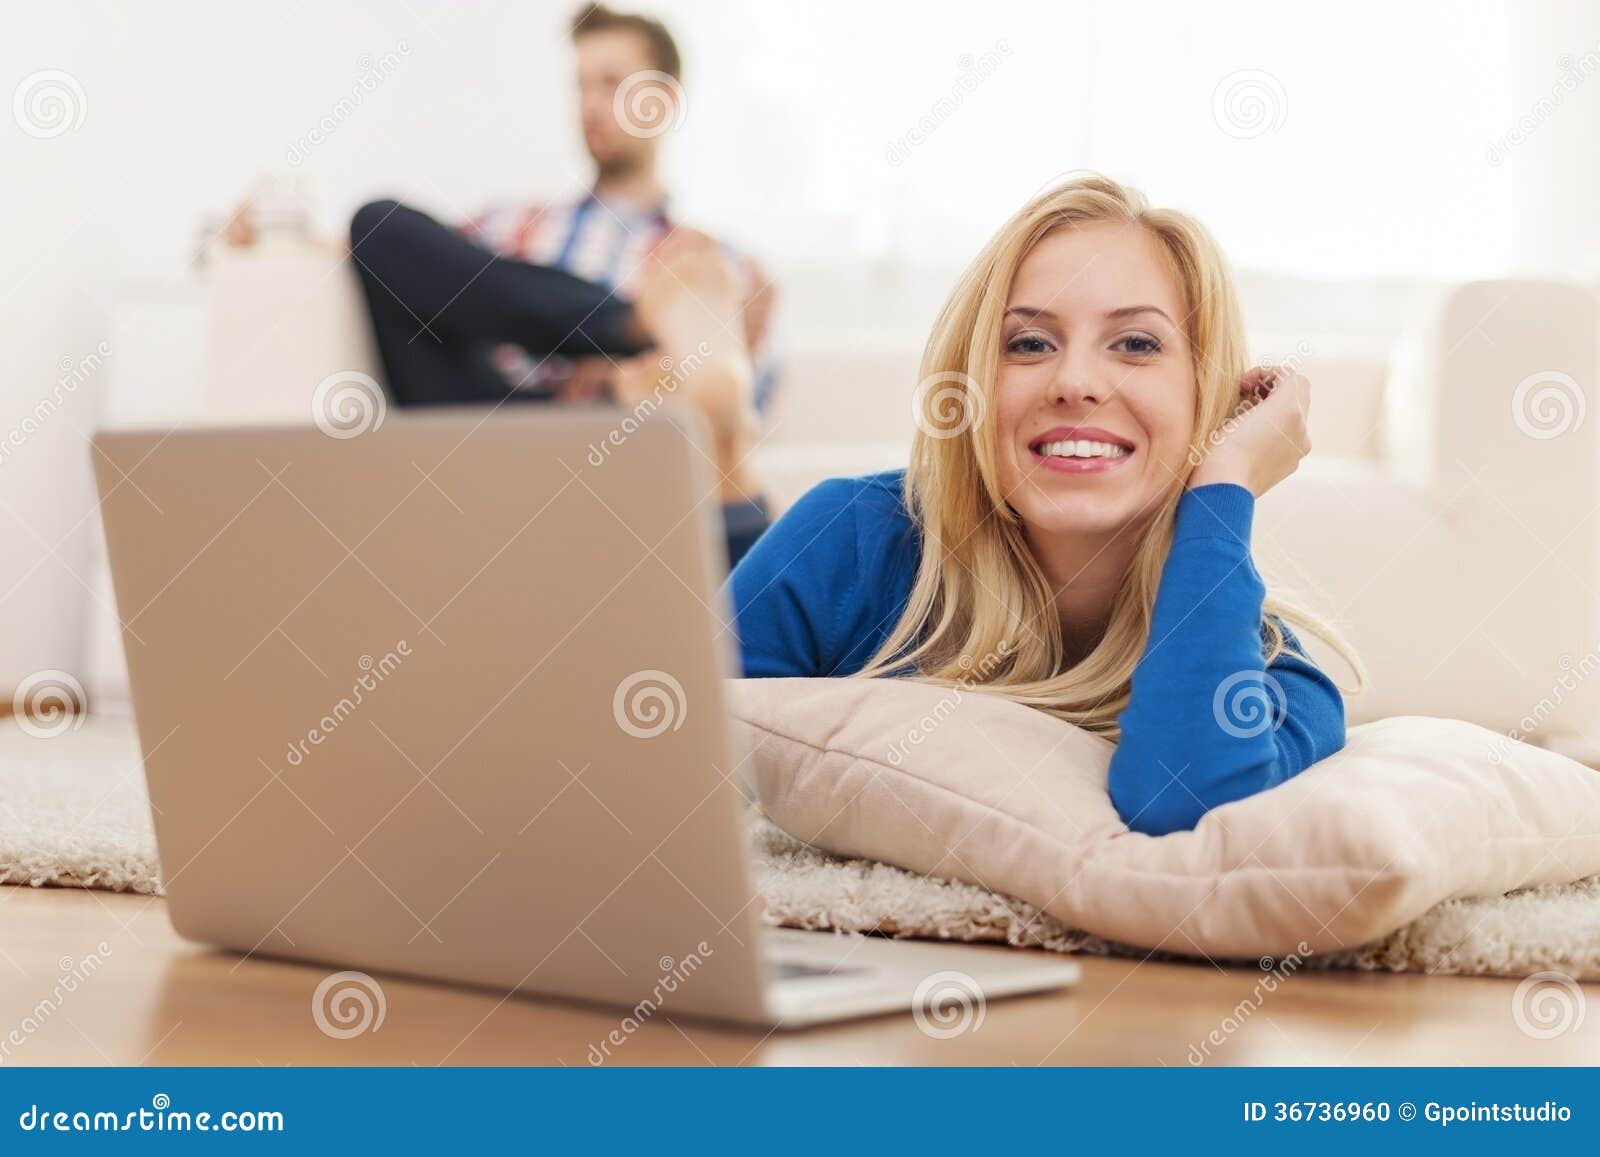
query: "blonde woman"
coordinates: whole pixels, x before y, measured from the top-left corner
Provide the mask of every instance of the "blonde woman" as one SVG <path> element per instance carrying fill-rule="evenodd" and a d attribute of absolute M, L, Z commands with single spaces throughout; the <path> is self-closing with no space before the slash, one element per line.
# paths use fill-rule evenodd
<path fill-rule="evenodd" d="M 913 676 L 937 683 L 964 683 L 1044 711 L 1117 742 L 1109 773 L 1110 797 L 1130 829 L 1154 835 L 1192 828 L 1208 809 L 1269 789 L 1344 746 L 1346 722 L 1340 688 L 1303 653 L 1289 623 L 1327 640 L 1365 681 L 1359 660 L 1320 619 L 1268 595 L 1249 554 L 1255 500 L 1294 471 L 1308 450 L 1309 382 L 1288 368 L 1247 369 L 1242 320 L 1226 263 L 1205 229 L 1181 213 L 1150 208 L 1138 193 L 1104 178 L 1088 176 L 1039 195 L 1004 225 L 963 275 L 935 326 L 923 359 L 919 426 L 907 471 L 824 482 L 805 495 L 747 554 L 730 577 L 746 676 Z"/>

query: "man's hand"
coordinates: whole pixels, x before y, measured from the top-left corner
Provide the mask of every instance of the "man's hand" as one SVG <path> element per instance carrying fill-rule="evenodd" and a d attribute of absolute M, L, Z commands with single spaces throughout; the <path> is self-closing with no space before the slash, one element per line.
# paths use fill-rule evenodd
<path fill-rule="evenodd" d="M 257 207 L 253 197 L 246 197 L 235 209 L 219 230 L 217 235 L 225 244 L 235 247 L 248 247 L 254 244 L 257 236 Z"/>
<path fill-rule="evenodd" d="M 562 403 L 585 404 L 601 401 L 613 392 L 613 384 L 618 372 L 611 359 L 601 355 L 573 359 L 570 374 L 557 386 L 557 396 Z"/>

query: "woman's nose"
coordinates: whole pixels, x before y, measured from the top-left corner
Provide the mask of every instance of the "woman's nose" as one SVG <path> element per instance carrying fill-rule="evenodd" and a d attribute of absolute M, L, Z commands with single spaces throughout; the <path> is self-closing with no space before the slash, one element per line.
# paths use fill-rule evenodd
<path fill-rule="evenodd" d="M 1103 391 L 1096 368 L 1087 357 L 1067 355 L 1061 359 L 1058 372 L 1050 383 L 1051 401 L 1069 405 L 1080 402 L 1095 403 L 1102 400 Z"/>

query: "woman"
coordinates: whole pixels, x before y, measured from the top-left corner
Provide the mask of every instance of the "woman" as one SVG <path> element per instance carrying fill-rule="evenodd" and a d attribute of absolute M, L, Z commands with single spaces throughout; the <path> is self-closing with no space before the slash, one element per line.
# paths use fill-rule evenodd
<path fill-rule="evenodd" d="M 1246 370 L 1242 319 L 1226 265 L 1205 229 L 1182 214 L 1149 208 L 1139 193 L 1091 176 L 1039 195 L 1003 226 L 963 276 L 938 319 L 924 355 L 918 426 L 909 470 L 861 478 L 828 480 L 807 493 L 751 550 L 729 579 L 747 677 L 911 675 L 934 683 L 969 685 L 1042 710 L 1116 741 L 1107 787 L 1128 827 L 1152 835 L 1189 829 L 1211 808 L 1270 788 L 1344 746 L 1341 690 L 1304 654 L 1290 622 L 1328 641 L 1365 681 L 1359 660 L 1319 618 L 1268 595 L 1248 549 L 1255 500 L 1291 473 L 1308 450 L 1309 383 L 1289 368 Z"/>

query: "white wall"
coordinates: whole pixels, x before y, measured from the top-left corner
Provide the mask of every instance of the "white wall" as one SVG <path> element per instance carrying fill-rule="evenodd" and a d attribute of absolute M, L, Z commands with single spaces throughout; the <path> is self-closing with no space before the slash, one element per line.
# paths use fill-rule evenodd
<path fill-rule="evenodd" d="M 834 0 L 716 7 L 719 19 L 690 21 L 705 3 L 671 3 L 718 71 L 699 78 L 681 140 L 705 195 L 800 253 L 883 252 L 899 259 L 970 252 L 1005 214 L 1054 176 L 1084 167 L 1106 171 L 1201 215 L 1240 265 L 1321 276 L 1474 276 L 1500 267 L 1507 258 L 1509 178 L 1485 160 L 1486 146 L 1506 122 L 1507 29 L 1533 7 L 1494 0 L 1400 4 L 1387 0 L 1351 0 L 1334 8 L 1255 0 L 1206 5 L 1147 0 L 1106 5 L 1083 0 L 989 0 L 981 4 L 874 3 Z M 736 153 L 723 147 L 729 138 L 748 143 Z"/>
<path fill-rule="evenodd" d="M 1595 192 L 1600 183 L 1600 57 L 1600 6 L 1584 0 L 1548 0 L 1526 7 L 1512 25 L 1508 39 L 1507 117 L 1496 136 L 1498 157 L 1511 178 L 1514 198 L 1508 218 L 1512 226 L 1511 264 L 1520 271 L 1558 270 L 1575 273 L 1589 280 L 1600 280 L 1600 220 Z"/>

